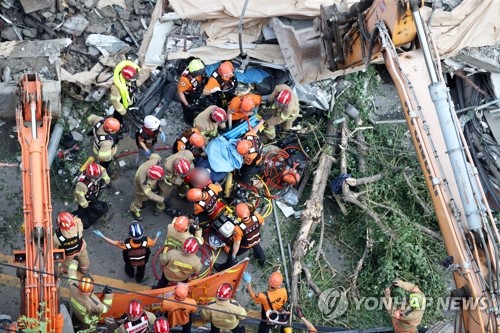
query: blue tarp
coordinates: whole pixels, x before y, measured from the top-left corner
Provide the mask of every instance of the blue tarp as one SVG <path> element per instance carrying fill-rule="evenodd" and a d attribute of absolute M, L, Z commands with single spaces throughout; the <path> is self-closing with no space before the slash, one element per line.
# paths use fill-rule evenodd
<path fill-rule="evenodd" d="M 230 172 L 236 169 L 240 169 L 243 163 L 243 158 L 237 151 L 236 146 L 238 139 L 227 139 L 223 136 L 218 136 L 218 137 L 210 141 L 205 150 L 208 157 L 210 168 L 216 172 Z"/>

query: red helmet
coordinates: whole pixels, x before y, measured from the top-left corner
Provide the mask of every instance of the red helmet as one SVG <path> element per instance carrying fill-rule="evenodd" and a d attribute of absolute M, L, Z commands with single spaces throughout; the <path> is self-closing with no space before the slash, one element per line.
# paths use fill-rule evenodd
<path fill-rule="evenodd" d="M 232 294 L 233 290 L 233 288 L 231 284 L 227 283 L 222 283 L 224 284 L 220 285 L 216 292 L 216 298 L 219 300 L 226 300 L 230 298 Z"/>
<path fill-rule="evenodd" d="M 176 172 L 183 176 L 186 176 L 189 172 L 191 169 L 191 163 L 186 159 L 182 158 L 178 158 L 174 160 L 173 165 Z"/>
<path fill-rule="evenodd" d="M 219 66 L 218 71 L 219 75 L 223 78 L 227 79 L 231 78 L 234 74 L 234 67 L 232 63 L 228 61 L 225 61 Z"/>
<path fill-rule="evenodd" d="M 243 112 L 248 113 L 252 111 L 256 105 L 254 100 L 249 96 L 246 96 L 241 99 L 241 101 L 240 110 Z"/>
<path fill-rule="evenodd" d="M 92 179 L 97 179 L 101 177 L 102 174 L 101 167 L 99 164 L 95 163 L 92 163 L 87 166 L 85 176 Z"/>
<path fill-rule="evenodd" d="M 199 148 L 203 147 L 205 143 L 205 140 L 202 134 L 195 132 L 194 133 L 193 132 L 189 138 L 189 141 L 194 147 Z"/>
<path fill-rule="evenodd" d="M 138 74 L 136 69 L 134 67 L 130 66 L 126 66 L 122 69 L 121 73 L 124 79 L 128 81 L 132 81 L 136 79 Z"/>
<path fill-rule="evenodd" d="M 237 151 L 240 155 L 244 155 L 248 153 L 252 146 L 252 142 L 248 140 L 240 140 L 237 145 Z"/>
<path fill-rule="evenodd" d="M 154 323 L 154 332 L 157 333 L 169 333 L 170 329 L 170 327 L 168 321 L 165 317 L 157 317 Z"/>
<path fill-rule="evenodd" d="M 58 215 L 57 220 L 58 224 L 62 230 L 64 230 L 68 231 L 74 228 L 76 225 L 74 221 L 74 218 L 72 214 L 68 212 L 60 212 Z"/>
<path fill-rule="evenodd" d="M 245 220 L 249 218 L 250 216 L 250 210 L 247 204 L 245 203 L 238 203 L 235 208 L 236 214 L 240 219 Z"/>
<path fill-rule="evenodd" d="M 203 193 L 201 189 L 197 188 L 193 188 L 189 190 L 188 191 L 186 195 L 189 202 L 197 202 L 203 199 Z"/>
<path fill-rule="evenodd" d="M 280 288 L 283 283 L 283 277 L 281 273 L 279 271 L 275 271 L 270 275 L 268 283 L 269 285 L 270 286 L 274 288 Z"/>
<path fill-rule="evenodd" d="M 89 275 L 84 275 L 80 280 L 78 284 L 78 288 L 81 293 L 84 294 L 90 295 L 93 291 L 94 287 L 94 282 L 93 278 Z"/>
<path fill-rule="evenodd" d="M 227 119 L 227 114 L 225 110 L 223 108 L 219 107 L 214 107 L 216 108 L 213 108 L 210 114 L 210 119 L 215 122 L 218 123 L 222 123 L 226 121 Z"/>
<path fill-rule="evenodd" d="M 284 173 L 282 177 L 282 181 L 287 184 L 290 185 L 294 186 L 298 184 L 300 180 L 300 174 L 296 172 L 298 171 L 293 170 L 289 170 Z"/>
<path fill-rule="evenodd" d="M 191 237 L 187 239 L 186 239 L 183 244 L 183 251 L 187 254 L 194 254 L 198 251 L 199 247 L 199 244 L 196 238 L 192 237 Z"/>
<path fill-rule="evenodd" d="M 176 286 L 174 290 L 174 297 L 178 300 L 183 301 L 188 295 L 189 291 L 188 287 L 186 283 L 179 282 Z"/>
<path fill-rule="evenodd" d="M 158 180 L 164 177 L 165 174 L 163 169 L 161 166 L 157 165 L 152 165 L 154 166 L 149 167 L 148 172 L 148 177 L 153 180 Z"/>
<path fill-rule="evenodd" d="M 121 126 L 120 122 L 115 118 L 111 117 L 110 117 L 106 119 L 103 124 L 103 128 L 106 132 L 110 133 L 111 132 L 117 132 L 120 130 Z"/>
<path fill-rule="evenodd" d="M 209 171 L 205 168 L 201 167 L 196 167 L 190 171 L 187 177 L 188 182 L 193 186 L 197 188 L 201 189 L 207 186 L 212 183 Z"/>
<path fill-rule="evenodd" d="M 292 94 L 291 91 L 287 90 L 283 90 L 281 91 L 280 91 L 276 99 L 277 103 L 283 105 L 288 105 L 290 102 L 292 98 Z"/>
<path fill-rule="evenodd" d="M 137 300 L 131 300 L 129 304 L 127 313 L 129 318 L 129 320 L 134 321 L 140 318 L 144 311 L 141 301 Z"/>
<path fill-rule="evenodd" d="M 182 215 L 175 218 L 173 223 L 174 229 L 178 231 L 179 232 L 185 232 L 187 229 L 189 225 L 189 221 L 187 217 Z"/>

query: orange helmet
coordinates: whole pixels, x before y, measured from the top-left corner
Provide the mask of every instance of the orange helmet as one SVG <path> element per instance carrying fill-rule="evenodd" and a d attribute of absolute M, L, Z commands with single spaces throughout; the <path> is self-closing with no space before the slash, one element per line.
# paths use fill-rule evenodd
<path fill-rule="evenodd" d="M 223 108 L 219 107 L 214 107 L 216 108 L 213 108 L 210 114 L 210 119 L 214 122 L 218 123 L 222 123 L 226 121 L 227 119 L 227 114 L 225 110 Z"/>
<path fill-rule="evenodd" d="M 250 210 L 247 204 L 245 203 L 238 203 L 235 208 L 236 214 L 240 219 L 245 220 L 249 218 L 250 216 Z"/>
<path fill-rule="evenodd" d="M 207 186 L 212 183 L 209 171 L 205 168 L 201 167 L 196 167 L 190 171 L 187 177 L 187 181 L 194 187 L 201 189 Z"/>
<path fill-rule="evenodd" d="M 176 286 L 174 290 L 174 295 L 175 299 L 182 301 L 188 296 L 189 291 L 188 287 L 186 283 L 179 282 Z"/>
<path fill-rule="evenodd" d="M 277 103 L 283 105 L 288 105 L 290 102 L 292 98 L 292 93 L 288 90 L 284 90 L 280 91 L 276 99 Z"/>
<path fill-rule="evenodd" d="M 231 284 L 227 283 L 223 283 L 223 284 L 219 286 L 216 292 L 216 298 L 219 300 L 226 300 L 230 298 L 232 294 L 233 290 L 233 288 Z"/>
<path fill-rule="evenodd" d="M 199 244 L 196 238 L 194 237 L 190 237 L 184 241 L 182 249 L 187 254 L 194 254 L 198 251 L 199 247 Z"/>
<path fill-rule="evenodd" d="M 268 282 L 269 286 L 273 287 L 274 288 L 280 288 L 283 283 L 283 278 L 282 274 L 278 271 L 274 271 L 270 276 Z"/>
<path fill-rule="evenodd" d="M 74 221 L 74 218 L 72 214 L 68 212 L 60 212 L 58 215 L 57 220 L 58 224 L 62 230 L 64 230 L 68 231 L 74 228 L 76 225 Z"/>
<path fill-rule="evenodd" d="M 300 174 L 296 172 L 298 171 L 293 170 L 289 170 L 284 173 L 282 177 L 282 181 L 287 184 L 290 185 L 294 186 L 298 184 L 300 180 Z"/>
<path fill-rule="evenodd" d="M 100 178 L 102 174 L 101 167 L 99 164 L 95 163 L 92 163 L 87 166 L 85 175 L 89 178 L 94 180 Z"/>
<path fill-rule="evenodd" d="M 252 111 L 256 105 L 255 106 L 255 102 L 250 96 L 246 96 L 241 99 L 241 101 L 240 110 L 243 112 L 248 113 Z"/>
<path fill-rule="evenodd" d="M 174 160 L 173 165 L 176 172 L 183 176 L 187 175 L 191 169 L 191 163 L 186 159 L 182 158 L 178 158 Z"/>
<path fill-rule="evenodd" d="M 137 77 L 138 73 L 136 69 L 134 67 L 130 66 L 126 66 L 122 69 L 121 73 L 124 79 L 128 81 L 135 81 L 135 80 Z"/>
<path fill-rule="evenodd" d="M 164 177 L 165 174 L 163 169 L 161 166 L 157 165 L 152 165 L 154 166 L 149 167 L 148 172 L 148 177 L 153 180 L 158 180 Z"/>
<path fill-rule="evenodd" d="M 179 232 L 185 232 L 187 229 L 189 225 L 189 221 L 187 217 L 182 215 L 175 218 L 173 223 L 174 229 L 178 231 Z"/>
<path fill-rule="evenodd" d="M 196 131 L 194 134 L 193 132 L 189 138 L 189 141 L 194 147 L 199 148 L 203 147 L 205 143 L 204 137 L 200 133 L 196 133 Z"/>
<path fill-rule="evenodd" d="M 117 132 L 119 131 L 121 127 L 120 123 L 116 118 L 110 117 L 106 119 L 103 124 L 103 128 L 106 132 L 110 133 L 111 132 Z"/>
<path fill-rule="evenodd" d="M 234 67 L 232 63 L 228 61 L 225 61 L 219 66 L 218 71 L 219 75 L 224 79 L 228 79 L 232 77 L 234 74 Z"/>
<path fill-rule="evenodd" d="M 170 326 L 167 319 L 164 317 L 157 317 L 154 322 L 154 333 L 169 333 L 170 331 Z"/>
<path fill-rule="evenodd" d="M 248 153 L 252 146 L 252 142 L 248 140 L 240 140 L 237 145 L 237 151 L 240 155 L 244 155 Z"/>
<path fill-rule="evenodd" d="M 189 202 L 197 202 L 203 199 L 203 193 L 201 189 L 197 188 L 193 188 L 189 190 L 186 195 Z"/>
<path fill-rule="evenodd" d="M 82 294 L 86 294 L 88 295 L 92 293 L 94 288 L 94 282 L 93 278 L 89 275 L 84 275 L 81 279 L 78 284 L 78 288 L 79 290 Z"/>

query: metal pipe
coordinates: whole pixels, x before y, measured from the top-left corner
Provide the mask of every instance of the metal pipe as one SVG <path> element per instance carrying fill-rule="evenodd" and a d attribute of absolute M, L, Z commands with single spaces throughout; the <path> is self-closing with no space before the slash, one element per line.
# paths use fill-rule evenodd
<path fill-rule="evenodd" d="M 63 127 L 61 124 L 61 122 L 57 122 L 55 125 L 51 135 L 48 147 L 48 159 L 49 169 L 51 165 L 57 152 L 58 147 L 63 133 Z"/>
<path fill-rule="evenodd" d="M 273 212 L 276 226 L 279 243 L 281 256 L 283 264 L 286 282 L 287 284 L 287 289 L 290 290 L 290 284 L 287 265 L 286 264 L 285 255 L 281 235 L 278 216 L 277 213 L 277 209 L 274 198 L 272 201 L 273 207 Z"/>
<path fill-rule="evenodd" d="M 419 38 L 425 61 L 432 83 L 438 82 L 438 79 L 435 68 L 433 65 L 433 63 L 428 40 L 422 23 L 422 19 L 419 12 L 418 8 L 412 7 L 412 11 L 417 30 L 417 33 Z"/>
<path fill-rule="evenodd" d="M 249 0 L 245 0 L 239 20 L 238 31 L 239 44 L 240 52 L 240 56 L 242 57 L 246 57 L 246 54 L 243 49 L 242 34 L 243 26 L 242 28 L 244 15 L 246 11 L 246 10 Z"/>

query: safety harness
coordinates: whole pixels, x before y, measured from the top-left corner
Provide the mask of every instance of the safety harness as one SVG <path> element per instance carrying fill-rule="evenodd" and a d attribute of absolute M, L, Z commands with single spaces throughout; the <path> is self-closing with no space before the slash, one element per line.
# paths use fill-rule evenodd
<path fill-rule="evenodd" d="M 68 238 L 64 237 L 64 236 L 59 228 L 55 232 L 57 237 L 59 240 L 61 244 L 61 248 L 63 248 L 66 256 L 71 256 L 77 254 L 81 250 L 83 243 L 83 238 L 77 233 L 74 237 Z"/>

